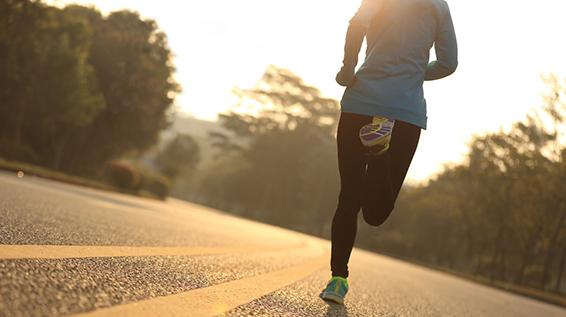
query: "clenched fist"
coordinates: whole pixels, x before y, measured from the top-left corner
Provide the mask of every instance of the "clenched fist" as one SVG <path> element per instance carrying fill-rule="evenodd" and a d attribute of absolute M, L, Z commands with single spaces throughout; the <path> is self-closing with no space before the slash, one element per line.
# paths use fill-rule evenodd
<path fill-rule="evenodd" d="M 352 68 L 343 66 L 336 76 L 336 81 L 340 86 L 349 87 L 353 85 L 355 81 L 355 76 L 354 69 Z"/>

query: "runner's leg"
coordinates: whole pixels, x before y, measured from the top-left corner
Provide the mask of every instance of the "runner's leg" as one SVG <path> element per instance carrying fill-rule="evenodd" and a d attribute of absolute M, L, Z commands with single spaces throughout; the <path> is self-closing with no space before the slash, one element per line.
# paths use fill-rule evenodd
<path fill-rule="evenodd" d="M 396 120 L 392 133 L 389 150 L 385 153 L 379 156 L 371 157 L 368 161 L 367 171 L 364 178 L 362 189 L 362 211 L 364 219 L 367 223 L 373 226 L 378 226 L 384 223 L 392 211 L 417 147 L 420 137 L 421 128 L 403 121 Z"/>
<path fill-rule="evenodd" d="M 341 113 L 338 127 L 337 138 L 338 161 L 339 167 L 341 186 L 338 204 L 332 223 L 331 238 L 332 242 L 331 257 L 331 268 L 333 276 L 337 276 L 348 277 L 348 262 L 354 244 L 357 231 L 357 220 L 361 205 L 361 188 L 366 167 L 366 163 L 363 153 L 363 146 L 358 136 L 360 128 L 371 121 L 373 117 L 347 113 Z"/>

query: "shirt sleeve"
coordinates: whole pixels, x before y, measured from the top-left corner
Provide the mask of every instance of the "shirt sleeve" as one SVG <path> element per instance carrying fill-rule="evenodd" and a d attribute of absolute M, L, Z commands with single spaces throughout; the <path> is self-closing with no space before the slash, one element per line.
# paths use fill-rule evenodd
<path fill-rule="evenodd" d="M 350 21 L 346 37 L 346 42 L 344 52 L 344 58 L 343 63 L 344 67 L 353 70 L 356 66 L 358 61 L 358 57 L 365 35 L 375 16 L 379 13 L 383 5 L 383 0 L 363 0 L 363 1 L 356 13 Z"/>
<path fill-rule="evenodd" d="M 437 30 L 435 41 L 435 49 L 437 60 L 428 64 L 425 76 L 425 80 L 437 80 L 448 76 L 455 72 L 458 65 L 458 51 L 457 42 L 453 22 L 450 11 L 446 3 L 446 9 L 442 20 L 440 26 Z"/>
<path fill-rule="evenodd" d="M 362 3 L 353 17 L 350 21 L 350 23 L 356 23 L 360 25 L 366 29 L 370 26 L 374 18 L 380 11 L 383 5 L 383 0 L 363 0 Z"/>

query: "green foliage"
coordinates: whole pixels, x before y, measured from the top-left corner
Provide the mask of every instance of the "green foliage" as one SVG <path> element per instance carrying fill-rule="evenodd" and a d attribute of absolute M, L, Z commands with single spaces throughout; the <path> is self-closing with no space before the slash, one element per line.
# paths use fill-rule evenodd
<path fill-rule="evenodd" d="M 25 157 L 27 162 L 36 162 L 38 159 L 38 157 L 34 150 L 29 146 L 19 143 L 15 142 L 12 138 L 2 138 L 0 141 L 0 151 L 2 151 L 2 158 L 9 160 L 15 160 L 22 157 Z"/>
<path fill-rule="evenodd" d="M 76 174 L 92 176 L 109 160 L 131 151 L 143 151 L 156 142 L 160 131 L 168 126 L 174 94 L 180 90 L 172 77 L 174 71 L 166 37 L 153 20 L 142 20 L 137 13 L 126 11 L 115 12 L 104 18 L 96 9 L 77 6 L 70 6 L 63 9 L 54 8 L 33 0 L 7 0 L 0 3 L 0 121 L 0 140 L 10 140 L 10 146 L 0 148 L 0 156 L 26 161 Z"/>
<path fill-rule="evenodd" d="M 328 214 L 329 204 L 333 204 L 333 200 L 329 202 L 325 197 L 328 192 L 336 192 L 336 183 L 331 181 L 323 183 L 313 181 L 310 177 L 321 176 L 321 180 L 330 179 L 336 181 L 335 156 L 332 152 L 334 135 L 334 128 L 338 113 L 337 101 L 323 97 L 317 89 L 307 85 L 298 77 L 289 71 L 271 66 L 267 70 L 262 79 L 255 88 L 247 90 L 236 89 L 240 102 L 231 112 L 221 115 L 221 123 L 233 136 L 217 133 L 210 135 L 217 148 L 222 150 L 218 163 L 212 167 L 204 185 L 209 192 L 210 202 L 231 209 L 245 208 L 249 214 L 258 219 L 288 226 L 300 226 L 308 222 L 319 223 L 321 214 Z M 331 154 L 325 157 L 319 155 Z"/>
<path fill-rule="evenodd" d="M 142 196 L 148 196 L 164 199 L 170 194 L 171 182 L 167 177 L 148 168 L 134 162 L 126 160 L 111 160 L 105 164 L 102 176 L 105 182 L 125 192 L 142 194 Z"/>
<path fill-rule="evenodd" d="M 475 136 L 471 142 L 466 162 L 445 167 L 444 171 L 427 183 L 416 186 L 405 186 L 388 221 L 378 229 L 365 225 L 359 227 L 357 243 L 365 248 L 472 275 L 495 282 L 532 287 L 551 292 L 566 294 L 566 196 L 563 191 L 566 184 L 566 134 L 565 130 L 566 106 L 566 83 L 553 76 L 545 78 L 548 88 L 542 110 L 528 115 L 524 121 L 516 123 L 510 131 L 501 131 Z M 255 89 L 237 91 L 242 100 L 239 107 L 221 117 L 223 126 L 232 133 L 213 133 L 212 138 L 218 152 L 217 159 L 202 165 L 194 192 L 190 197 L 196 201 L 252 218 L 328 237 L 338 191 L 338 179 L 334 135 L 335 119 L 338 112 L 336 103 L 320 96 L 318 92 L 287 71 L 271 67 Z M 242 109 L 252 109 L 252 113 L 245 113 Z"/>
<path fill-rule="evenodd" d="M 104 170 L 104 178 L 107 182 L 116 187 L 124 190 L 128 190 L 132 191 L 140 187 L 141 180 L 141 176 L 139 170 L 135 166 L 128 162 L 119 160 L 113 160 L 106 163 Z"/>
<path fill-rule="evenodd" d="M 18 174 L 18 172 L 22 172 L 22 177 L 36 176 L 39 177 L 72 184 L 109 191 L 117 191 L 118 189 L 100 181 L 73 176 L 46 168 L 28 163 L 7 160 L 0 158 L 0 170 L 9 171 Z"/>
<path fill-rule="evenodd" d="M 141 186 L 140 185 L 139 191 L 145 192 L 149 192 L 151 195 L 161 199 L 165 199 L 169 195 L 171 187 L 171 181 L 166 177 L 158 173 L 157 173 L 147 169 L 143 170 Z"/>
<path fill-rule="evenodd" d="M 173 102 L 172 96 L 179 91 L 179 86 L 171 79 L 174 69 L 171 64 L 171 53 L 168 47 L 165 34 L 159 31 L 155 22 L 151 20 L 141 20 L 138 14 L 127 11 L 114 12 L 105 19 L 83 7 L 70 6 L 65 10 L 89 20 L 94 30 L 93 43 L 89 60 L 96 72 L 100 88 L 106 99 L 107 107 L 96 119 L 85 133 L 86 141 L 79 145 L 82 155 L 79 161 L 83 165 L 95 167 L 101 162 L 131 150 L 144 150 L 156 143 L 159 131 L 168 126 L 170 114 L 169 110 Z"/>
<path fill-rule="evenodd" d="M 90 46 L 90 27 L 83 20 L 62 13 L 56 9 L 44 7 L 40 3 L 24 1 L 9 1 L 7 13 L 1 31 L 0 58 L 3 62 L 0 67 L 0 82 L 3 87 L 2 121 L 3 125 L 2 135 L 13 140 L 17 148 L 23 144 L 32 148 L 40 157 L 39 163 L 59 168 L 65 147 L 72 132 L 89 124 L 104 106 L 104 100 L 95 84 L 93 69 L 86 63 Z M 17 159 L 32 161 L 30 157 L 23 156 Z M 28 23 L 24 34 L 20 27 Z"/>
<path fill-rule="evenodd" d="M 185 173 L 194 171 L 200 159 L 200 151 L 199 146 L 195 140 L 191 136 L 184 134 L 177 134 L 174 139 L 169 142 L 161 153 L 157 156 L 156 161 L 159 170 L 170 178 L 173 179 L 177 177 L 181 172 L 185 172 Z"/>
<path fill-rule="evenodd" d="M 483 277 L 493 281 L 512 283 L 566 294 L 566 247 L 566 197 L 563 192 L 566 181 L 565 141 L 564 124 L 566 82 L 561 82 L 554 75 L 545 79 L 549 88 L 543 109 L 530 115 L 522 122 L 517 122 L 509 132 L 501 131 L 474 137 L 471 143 L 467 163 L 450 167 L 427 184 L 405 190 L 400 197 L 395 211 L 389 221 L 381 229 L 380 236 L 371 239 L 369 230 L 362 231 L 360 242 L 366 247 Z"/>

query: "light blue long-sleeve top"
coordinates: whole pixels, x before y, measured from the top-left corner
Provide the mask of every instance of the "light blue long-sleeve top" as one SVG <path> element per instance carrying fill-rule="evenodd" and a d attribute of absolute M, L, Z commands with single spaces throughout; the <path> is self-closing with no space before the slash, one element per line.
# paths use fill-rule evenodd
<path fill-rule="evenodd" d="M 444 0 L 363 0 L 362 4 L 350 22 L 346 39 L 343 67 L 337 76 L 337 81 L 342 85 L 347 86 L 341 101 L 341 111 L 374 116 L 378 115 L 408 122 L 425 129 L 427 125 L 427 106 L 422 85 L 425 80 L 436 80 L 452 74 L 458 65 L 457 52 L 457 43 L 452 19 L 448 5 Z M 359 52 L 365 36 L 367 43 L 366 59 L 354 75 Z M 429 63 L 430 51 L 434 44 L 437 60 Z"/>

